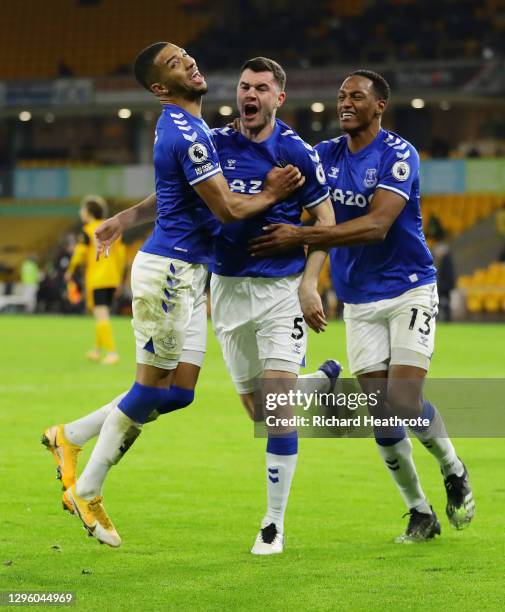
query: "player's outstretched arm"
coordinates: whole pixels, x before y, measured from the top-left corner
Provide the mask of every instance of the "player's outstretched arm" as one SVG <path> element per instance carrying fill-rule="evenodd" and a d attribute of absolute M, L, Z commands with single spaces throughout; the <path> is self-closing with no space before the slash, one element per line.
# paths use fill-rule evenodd
<path fill-rule="evenodd" d="M 299 296 L 303 314 L 308 326 L 317 333 L 324 331 L 327 324 L 322 304 L 321 298 L 318 291 L 318 282 L 320 273 L 327 255 L 327 251 L 316 247 L 310 247 L 308 253 L 306 265 L 299 289 Z M 330 199 L 328 198 L 317 206 L 309 209 L 309 212 L 315 220 L 315 226 L 320 227 L 329 227 L 335 225 L 335 218 L 333 208 Z"/>
<path fill-rule="evenodd" d="M 156 194 L 153 193 L 139 203 L 121 212 L 106 220 L 97 227 L 95 231 L 95 235 L 98 255 L 106 249 L 110 247 L 121 235 L 127 229 L 155 220 L 156 216 Z"/>
<path fill-rule="evenodd" d="M 266 235 L 254 239 L 251 243 L 251 253 L 256 256 L 267 256 L 288 250 L 301 245 L 315 246 L 324 249 L 341 246 L 349 246 L 374 243 L 383 241 L 386 237 L 390 227 L 404 208 L 406 201 L 403 197 L 390 191 L 378 188 L 375 192 L 371 202 L 369 212 L 361 217 L 330 227 L 299 227 L 281 224 L 273 224 L 265 227 Z"/>
<path fill-rule="evenodd" d="M 194 188 L 198 194 L 217 218 L 223 223 L 227 223 L 251 217 L 267 209 L 276 202 L 284 199 L 293 191 L 302 186 L 305 180 L 298 169 L 291 164 L 283 168 L 274 168 L 269 172 L 265 181 L 263 191 L 256 195 L 244 195 L 230 191 L 227 182 L 222 174 L 216 174 L 207 180 L 197 184 Z"/>
<path fill-rule="evenodd" d="M 71 280 L 77 268 L 84 266 L 86 263 L 87 257 L 87 253 L 89 246 L 89 239 L 83 231 L 79 237 L 79 240 L 74 249 L 73 253 L 66 271 L 64 275 L 64 279 L 67 283 Z"/>

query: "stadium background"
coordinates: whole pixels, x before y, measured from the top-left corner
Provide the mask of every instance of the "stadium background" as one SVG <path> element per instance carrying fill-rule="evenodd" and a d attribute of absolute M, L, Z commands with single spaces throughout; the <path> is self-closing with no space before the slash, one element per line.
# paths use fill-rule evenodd
<path fill-rule="evenodd" d="M 312 144 L 339 134 L 334 104 L 339 83 L 349 70 L 366 66 L 386 75 L 394 93 L 383 124 L 411 141 L 422 154 L 422 207 L 425 225 L 440 271 L 440 290 L 445 299 L 432 374 L 437 377 L 505 377 L 505 73 L 504 66 L 505 3 L 501 0 L 425 1 L 235 0 L 27 0 L 2 4 L 0 33 L 0 286 L 2 461 L 2 517 L 0 590 L 76 590 L 79 608 L 209 609 L 303 608 L 326 609 L 417 609 L 422 606 L 495 610 L 504 597 L 498 559 L 503 553 L 503 511 L 502 440 L 459 440 L 458 445 L 472 471 L 478 506 L 477 523 L 461 535 L 444 526 L 443 541 L 411 550 L 394 548 L 389 541 L 401 530 L 400 501 L 369 440 L 305 441 L 288 514 L 288 547 L 283 559 L 251 560 L 247 553 L 263 508 L 262 441 L 255 440 L 234 394 L 213 335 L 195 406 L 143 434 L 137 448 L 114 472 L 107 487 L 108 508 L 126 542 L 117 554 L 82 539 L 77 526 L 58 511 L 57 484 L 51 482 L 50 460 L 35 446 L 39 430 L 99 406 L 129 385 L 133 372 L 133 345 L 127 316 L 114 320 L 123 361 L 113 370 L 82 362 L 91 327 L 77 296 L 69 296 L 62 276 L 75 238 L 80 197 L 90 192 L 106 196 L 114 212 L 152 192 L 152 140 L 159 107 L 132 79 L 129 65 L 139 49 L 156 40 L 170 40 L 188 48 L 207 78 L 210 90 L 204 101 L 204 117 L 211 126 L 225 125 L 234 115 L 234 90 L 239 67 L 249 57 L 266 54 L 282 63 L 288 72 L 287 102 L 280 116 Z M 328 309 L 336 319 L 324 336 L 310 339 L 310 364 L 331 356 L 345 361 L 343 328 L 328 279 L 321 279 Z M 420 473 L 439 514 L 444 513 L 441 483 L 431 459 L 416 449 Z M 40 270 L 36 316 L 26 315 L 34 275 L 21 276 L 25 262 L 35 262 Z M 126 234 L 130 262 L 148 228 Z M 128 284 L 118 308 L 128 315 Z"/>

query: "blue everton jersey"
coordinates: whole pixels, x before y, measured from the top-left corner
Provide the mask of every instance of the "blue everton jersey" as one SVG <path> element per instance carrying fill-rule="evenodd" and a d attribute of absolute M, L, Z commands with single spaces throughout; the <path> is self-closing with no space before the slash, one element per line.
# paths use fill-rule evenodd
<path fill-rule="evenodd" d="M 381 129 L 376 138 L 365 148 L 354 154 L 349 151 L 346 135 L 315 145 L 327 176 L 337 224 L 365 215 L 368 211 L 369 203 L 376 189 L 380 188 L 394 192 L 406 199 L 406 205 L 391 227 L 384 241 L 376 244 L 331 249 L 330 256 L 333 281 L 338 298 L 348 303 L 365 303 L 395 297 L 414 287 L 436 282 L 436 271 L 423 233 L 420 209 L 419 178 L 419 156 L 414 147 L 395 133 Z"/>
<path fill-rule="evenodd" d="M 217 129 L 213 131 L 223 173 L 232 191 L 247 194 L 258 194 L 262 189 L 267 173 L 275 166 L 296 165 L 305 177 L 305 184 L 285 200 L 274 205 L 264 212 L 248 219 L 222 225 L 214 241 L 214 261 L 210 269 L 215 273 L 226 276 L 279 277 L 300 273 L 305 267 L 305 253 L 303 247 L 277 257 L 251 257 L 248 252 L 249 240 L 263 234 L 263 226 L 272 223 L 286 223 L 300 225 L 303 208 L 309 209 L 318 205 L 328 197 L 328 189 L 317 152 L 284 123 L 276 119 L 274 131 L 268 139 L 259 143 L 253 142 L 230 128 Z"/>
<path fill-rule="evenodd" d="M 210 237 L 218 227 L 218 222 L 206 205 L 198 196 L 193 186 L 221 172 L 218 157 L 210 130 L 204 120 L 197 118 L 180 107 L 169 103 L 164 108 L 157 124 L 154 148 L 154 159 L 157 205 L 157 216 L 154 231 L 140 249 L 146 252 L 175 258 L 192 263 L 210 263 L 212 255 L 212 242 Z"/>

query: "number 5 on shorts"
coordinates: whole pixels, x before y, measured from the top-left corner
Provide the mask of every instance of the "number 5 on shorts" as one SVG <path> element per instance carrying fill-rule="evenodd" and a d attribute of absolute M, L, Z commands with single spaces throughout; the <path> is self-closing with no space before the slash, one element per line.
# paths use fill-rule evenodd
<path fill-rule="evenodd" d="M 302 327 L 303 321 L 303 317 L 295 317 L 294 320 L 293 331 L 291 335 L 292 339 L 299 340 L 303 337 L 304 333 L 303 326 Z"/>

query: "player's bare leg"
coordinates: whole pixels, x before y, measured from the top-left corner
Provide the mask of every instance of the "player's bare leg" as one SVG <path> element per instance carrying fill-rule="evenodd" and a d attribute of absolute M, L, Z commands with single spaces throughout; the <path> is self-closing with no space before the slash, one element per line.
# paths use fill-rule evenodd
<path fill-rule="evenodd" d="M 296 389 L 306 394 L 315 393 L 332 393 L 335 387 L 337 381 L 342 372 L 342 366 L 338 361 L 331 359 L 322 363 L 316 371 L 308 374 L 298 376 L 296 385 Z M 255 420 L 254 394 L 240 394 L 241 401 L 248 416 L 253 420 Z"/>

